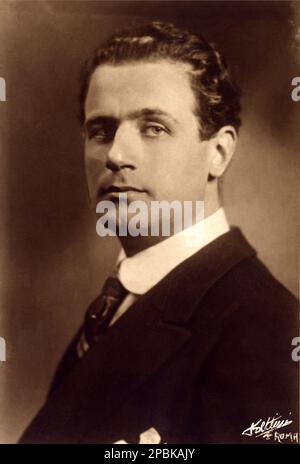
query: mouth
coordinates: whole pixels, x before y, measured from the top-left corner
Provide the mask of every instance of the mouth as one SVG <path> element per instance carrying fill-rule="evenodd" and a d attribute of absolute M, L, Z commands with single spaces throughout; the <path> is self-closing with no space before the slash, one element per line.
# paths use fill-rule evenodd
<path fill-rule="evenodd" d="M 113 194 L 123 193 L 130 192 L 145 192 L 144 190 L 128 185 L 119 185 L 121 186 L 116 185 L 112 185 L 106 188 L 101 188 L 99 193 L 102 195 Z"/>
<path fill-rule="evenodd" d="M 142 190 L 132 186 L 133 185 L 110 185 L 109 187 L 105 188 L 103 188 L 100 190 L 102 194 L 112 193 L 131 192 L 144 192 L 144 190 Z"/>

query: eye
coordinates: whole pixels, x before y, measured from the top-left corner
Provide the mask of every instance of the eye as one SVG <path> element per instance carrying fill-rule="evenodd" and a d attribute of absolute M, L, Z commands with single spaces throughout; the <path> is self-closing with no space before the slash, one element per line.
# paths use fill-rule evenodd
<path fill-rule="evenodd" d="M 114 129 L 109 127 L 103 126 L 92 127 L 88 134 L 89 139 L 92 139 L 99 143 L 108 143 L 112 140 L 114 136 Z"/>
<path fill-rule="evenodd" d="M 104 142 L 108 139 L 108 131 L 103 128 L 99 128 L 97 129 L 92 131 L 91 135 L 90 133 L 90 138 L 94 139 L 95 140 L 103 143 Z"/>
<path fill-rule="evenodd" d="M 164 126 L 157 124 L 146 124 L 142 129 L 142 133 L 148 137 L 152 137 L 153 138 L 161 136 L 163 134 L 168 132 L 166 128 Z"/>

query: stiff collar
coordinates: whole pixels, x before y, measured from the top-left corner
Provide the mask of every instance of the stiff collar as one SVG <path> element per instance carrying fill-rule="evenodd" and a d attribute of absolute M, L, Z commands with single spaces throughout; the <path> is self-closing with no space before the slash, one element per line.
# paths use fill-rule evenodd
<path fill-rule="evenodd" d="M 148 291 L 154 286 L 179 264 L 200 250 L 220 236 L 226 233 L 230 230 L 223 207 L 220 208 L 212 215 L 155 245 L 148 248 L 128 258 L 122 248 L 117 261 L 119 265 L 119 278 L 124 287 L 131 293 L 138 295 L 142 295 Z"/>

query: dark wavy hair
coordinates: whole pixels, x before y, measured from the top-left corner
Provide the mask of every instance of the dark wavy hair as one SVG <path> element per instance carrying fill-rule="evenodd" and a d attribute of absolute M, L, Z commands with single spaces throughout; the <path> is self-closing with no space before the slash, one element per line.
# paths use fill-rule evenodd
<path fill-rule="evenodd" d="M 82 124 L 85 118 L 84 107 L 91 77 L 94 71 L 99 65 L 106 64 L 116 65 L 130 62 L 145 61 L 157 61 L 163 59 L 173 62 L 189 63 L 192 69 L 188 72 L 192 89 L 195 95 L 197 103 L 195 114 L 199 118 L 200 136 L 203 140 L 211 138 L 223 125 L 231 125 L 238 131 L 241 123 L 240 116 L 240 89 L 231 79 L 225 59 L 216 49 L 214 45 L 209 43 L 200 35 L 181 28 L 176 27 L 172 24 L 159 22 L 153 22 L 146 25 L 126 30 L 111 37 L 97 49 L 83 65 L 80 76 L 79 113 L 79 118 Z"/>

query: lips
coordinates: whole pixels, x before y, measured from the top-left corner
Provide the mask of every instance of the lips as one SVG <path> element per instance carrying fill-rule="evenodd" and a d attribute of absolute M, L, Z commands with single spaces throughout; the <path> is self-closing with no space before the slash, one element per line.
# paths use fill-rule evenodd
<path fill-rule="evenodd" d="M 133 191 L 138 192 L 144 192 L 144 190 L 128 185 L 112 185 L 106 188 L 101 188 L 100 191 L 103 196 L 103 194 L 116 193 L 129 192 Z"/>

